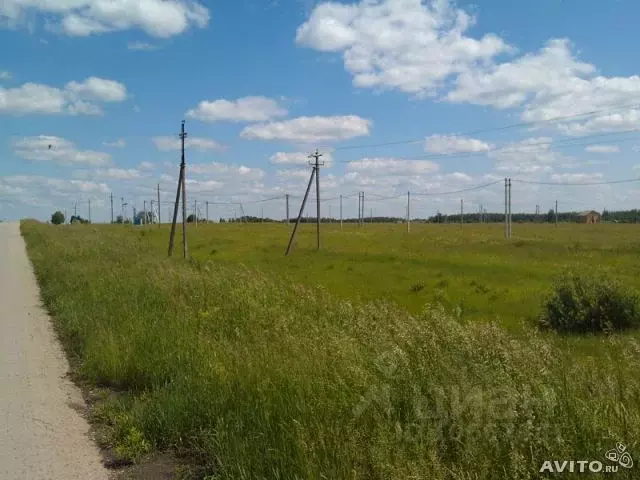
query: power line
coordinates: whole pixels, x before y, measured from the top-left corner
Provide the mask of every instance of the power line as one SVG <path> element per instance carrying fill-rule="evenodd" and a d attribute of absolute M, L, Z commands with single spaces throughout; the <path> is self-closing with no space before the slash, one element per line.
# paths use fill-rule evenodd
<path fill-rule="evenodd" d="M 514 177 L 513 181 L 527 184 L 542 185 L 574 186 L 581 186 L 604 185 L 615 184 L 628 183 L 639 182 L 640 178 L 636 178 L 619 180 L 610 181 L 594 182 L 582 182 L 578 183 L 566 182 L 553 182 L 535 181 L 531 181 L 520 179 L 515 179 Z"/>

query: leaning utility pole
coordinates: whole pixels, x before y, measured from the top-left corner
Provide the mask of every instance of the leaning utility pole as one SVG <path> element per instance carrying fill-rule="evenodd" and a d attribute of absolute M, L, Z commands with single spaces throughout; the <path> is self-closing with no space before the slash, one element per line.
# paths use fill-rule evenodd
<path fill-rule="evenodd" d="M 302 202 L 298 216 L 296 220 L 292 234 L 289 241 L 285 255 L 288 256 L 289 253 L 293 244 L 294 239 L 305 207 L 308 196 L 316 171 L 315 165 L 312 170 L 312 171 L 306 191 Z"/>
<path fill-rule="evenodd" d="M 174 207 L 174 212 L 170 236 L 169 247 L 169 256 L 172 256 L 174 247 L 174 239 L 180 198 L 182 195 L 182 213 L 183 235 L 183 250 L 184 258 L 186 259 L 188 255 L 188 251 L 186 225 L 186 207 L 185 176 L 185 153 L 184 149 L 185 139 L 188 135 L 183 128 L 185 123 L 183 119 L 181 133 L 178 135 L 181 140 L 181 158 L 180 171 L 176 196 L 176 201 Z"/>
<path fill-rule="evenodd" d="M 316 195 L 317 213 L 316 224 L 317 248 L 319 251 L 320 247 L 320 228 L 321 218 L 320 195 L 320 186 L 319 181 L 320 173 L 319 169 L 321 165 L 324 165 L 324 163 L 320 164 L 319 160 L 322 155 L 316 150 L 314 154 L 309 155 L 309 158 L 313 158 L 315 161 L 313 165 L 314 166 L 316 185 Z"/>
<path fill-rule="evenodd" d="M 114 220 L 113 205 L 113 193 L 111 193 L 110 196 L 111 214 L 111 222 L 113 225 Z"/>

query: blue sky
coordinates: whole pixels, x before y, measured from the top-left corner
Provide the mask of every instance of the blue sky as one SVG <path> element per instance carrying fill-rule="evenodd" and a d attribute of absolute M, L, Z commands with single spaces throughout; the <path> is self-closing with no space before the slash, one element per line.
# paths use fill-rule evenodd
<path fill-rule="evenodd" d="M 210 218 L 231 217 L 242 206 L 247 214 L 284 217 L 284 194 L 292 195 L 291 211 L 297 210 L 310 172 L 305 156 L 319 147 L 327 163 L 321 174 L 324 215 L 337 215 L 340 195 L 344 195 L 344 215 L 356 216 L 358 191 L 366 192 L 366 213 L 405 216 L 406 191 L 412 191 L 412 214 L 418 216 L 457 211 L 462 197 L 468 210 L 503 211 L 502 177 L 508 176 L 531 183 L 514 182 L 514 211 L 548 210 L 558 198 L 561 210 L 635 208 L 640 200 L 638 185 L 537 185 L 541 183 L 594 183 L 638 177 L 640 87 L 637 25 L 640 5 L 634 1 L 587 2 L 568 0 L 455 2 L 443 0 L 364 0 L 352 2 L 326 2 L 307 0 L 199 2 L 184 0 L 5 0 L 0 7 L 0 45 L 0 91 L 0 219 L 48 218 L 56 208 L 85 215 L 91 199 L 94 222 L 110 218 L 108 196 L 113 193 L 118 215 L 121 199 L 139 209 L 156 197 L 152 192 L 159 183 L 163 202 L 173 197 L 179 160 L 177 132 L 186 118 L 189 208 L 210 202 Z M 448 193 L 494 182 L 488 187 L 461 193 Z"/>

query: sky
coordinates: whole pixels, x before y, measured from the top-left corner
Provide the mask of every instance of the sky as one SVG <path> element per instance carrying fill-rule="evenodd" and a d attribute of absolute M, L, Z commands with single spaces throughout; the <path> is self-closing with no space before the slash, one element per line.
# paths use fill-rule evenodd
<path fill-rule="evenodd" d="M 291 217 L 298 211 L 311 172 L 309 154 L 322 152 L 320 174 L 322 216 L 338 217 L 342 197 L 344 218 L 357 216 L 358 192 L 365 192 L 365 215 L 405 216 L 409 191 L 412 218 L 459 212 L 462 199 L 465 212 L 504 212 L 504 177 L 512 178 L 513 212 L 547 212 L 558 201 L 560 211 L 635 209 L 640 202 L 640 182 L 606 183 L 640 178 L 640 87 L 637 19 L 640 15 L 639 1 L 588 2 L 576 0 L 515 1 L 391 0 L 334 1 L 294 0 L 2 0 L 0 8 L 0 219 L 36 218 L 46 222 L 56 210 L 89 217 L 95 222 L 110 221 L 112 194 L 115 215 L 157 206 L 157 190 L 161 197 L 160 219 L 167 220 L 174 200 L 180 161 L 180 127 L 185 120 L 187 210 L 216 220 L 243 214 L 282 219 L 289 194 Z M 316 214 L 311 204 L 304 213 Z"/>

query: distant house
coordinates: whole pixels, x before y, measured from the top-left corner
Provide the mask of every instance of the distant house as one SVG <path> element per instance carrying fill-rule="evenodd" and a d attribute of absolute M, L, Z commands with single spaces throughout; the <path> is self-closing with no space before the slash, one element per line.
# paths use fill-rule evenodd
<path fill-rule="evenodd" d="M 591 210 L 592 211 L 588 211 L 582 212 L 577 215 L 579 223 L 595 224 L 601 222 L 601 214 L 595 211 Z"/>

